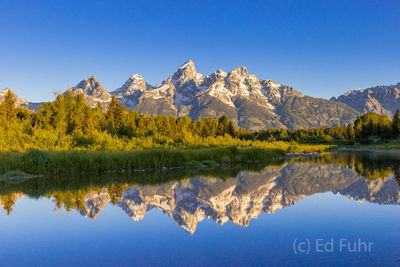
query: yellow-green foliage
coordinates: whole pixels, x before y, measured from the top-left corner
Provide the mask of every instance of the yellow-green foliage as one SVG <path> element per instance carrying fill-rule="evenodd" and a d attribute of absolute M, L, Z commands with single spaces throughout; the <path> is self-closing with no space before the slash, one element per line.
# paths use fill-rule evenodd
<path fill-rule="evenodd" d="M 128 137 L 111 134 L 106 131 L 94 130 L 85 133 L 65 134 L 61 134 L 57 130 L 37 128 L 30 133 L 25 130 L 27 122 L 22 123 L 14 121 L 8 122 L 2 121 L 0 127 L 0 151 L 5 152 L 20 152 L 32 150 L 60 151 L 79 150 L 123 151 L 124 150 L 136 150 L 158 148 L 196 148 L 219 147 L 233 146 L 244 147 L 251 147 L 269 149 L 280 149 L 287 150 L 288 146 L 293 146 L 293 143 L 281 141 L 276 142 L 244 140 L 229 135 L 210 137 L 203 137 L 187 132 L 178 137 L 169 137 L 156 134 L 152 136 Z M 330 145 L 297 144 L 296 151 L 288 151 L 291 152 L 306 152 L 323 151 L 333 146 Z"/>

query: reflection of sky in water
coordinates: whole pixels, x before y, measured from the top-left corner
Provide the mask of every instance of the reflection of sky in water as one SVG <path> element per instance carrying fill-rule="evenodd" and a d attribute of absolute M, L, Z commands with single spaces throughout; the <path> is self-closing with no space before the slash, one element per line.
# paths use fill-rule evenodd
<path fill-rule="evenodd" d="M 352 240 L 360 239 L 375 242 L 370 258 L 377 263 L 394 263 L 399 245 L 400 232 L 397 224 L 400 220 L 399 207 L 355 202 L 343 196 L 330 193 L 324 193 L 305 198 L 293 206 L 278 211 L 272 214 L 261 214 L 256 220 L 252 220 L 247 229 L 229 222 L 222 226 L 210 220 L 205 220 L 199 223 L 196 233 L 192 235 L 180 229 L 178 225 L 166 215 L 156 210 L 149 211 L 142 221 L 134 222 L 119 207 L 109 204 L 95 220 L 90 220 L 73 211 L 68 215 L 64 210 L 53 212 L 54 205 L 50 200 L 44 199 L 39 200 L 23 199 L 19 200 L 11 216 L 6 216 L 3 211 L 0 216 L 0 255 L 1 265 L 43 265 L 66 265 L 85 264 L 93 265 L 118 263 L 122 265 L 139 264 L 143 265 L 154 264 L 167 265 L 174 264 L 187 265 L 219 264 L 304 263 L 344 263 L 357 260 L 357 264 L 373 264 L 366 253 L 347 254 L 343 253 L 312 253 L 306 256 L 293 254 L 292 242 L 295 238 L 302 239 L 309 238 L 313 241 L 317 238 L 338 240 L 343 237 Z"/>
<path fill-rule="evenodd" d="M 340 194 L 328 192 L 307 196 L 293 205 L 270 214 L 264 213 L 251 220 L 248 228 L 228 222 L 221 226 L 209 218 L 198 223 L 196 232 L 192 235 L 181 229 L 177 223 L 159 210 L 153 209 L 147 213 L 141 221 L 134 221 L 119 207 L 108 204 L 95 220 L 87 219 L 74 210 L 69 214 L 63 209 L 54 211 L 54 203 L 46 197 L 38 200 L 23 198 L 18 200 L 11 215 L 7 216 L 4 210 L 0 210 L 0 265 L 81 265 L 86 266 L 111 265 L 115 264 L 120 265 L 252 265 L 268 264 L 291 265 L 323 265 L 386 266 L 395 265 L 400 257 L 400 227 L 400 207 L 396 205 L 381 205 L 367 202 L 359 203 Z M 337 244 L 341 238 L 374 242 L 371 253 L 339 253 L 336 244 L 334 253 L 317 253 L 312 248 L 309 255 L 294 255 L 292 243 L 296 238 L 300 240 L 310 239 L 312 244 L 317 237 L 329 241 L 332 237 Z"/>

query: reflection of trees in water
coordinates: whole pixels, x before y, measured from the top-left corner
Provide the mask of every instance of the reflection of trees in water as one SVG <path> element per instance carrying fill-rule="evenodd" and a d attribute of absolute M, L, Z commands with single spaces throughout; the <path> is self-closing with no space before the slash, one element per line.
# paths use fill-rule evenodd
<path fill-rule="evenodd" d="M 394 176 L 398 184 L 400 185 L 400 166 L 395 166 L 393 172 L 394 172 Z"/>
<path fill-rule="evenodd" d="M 105 187 L 94 187 L 81 190 L 71 191 L 65 191 L 67 192 L 60 191 L 54 192 L 46 196 L 50 199 L 52 198 L 55 204 L 57 209 L 65 208 L 68 213 L 73 209 L 79 210 L 83 209 L 86 202 L 86 197 L 89 193 L 94 192 L 100 193 L 102 190 L 106 190 L 110 197 L 112 205 L 115 205 L 123 196 L 123 194 L 127 191 L 129 184 L 112 184 Z"/>
<path fill-rule="evenodd" d="M 368 179 L 380 179 L 388 178 L 393 174 L 400 185 L 400 153 L 390 152 L 383 152 L 375 151 L 377 152 L 366 151 L 364 152 L 343 152 L 322 154 L 322 156 L 313 158 L 306 158 L 300 159 L 300 161 L 324 164 L 339 164 L 354 169 L 359 175 Z"/>
<path fill-rule="evenodd" d="M 44 196 L 53 200 L 56 209 L 60 209 L 64 208 L 68 212 L 74 209 L 81 210 L 84 206 L 86 202 L 86 196 L 90 193 L 95 192 L 99 193 L 105 190 L 110 197 L 110 201 L 114 206 L 120 200 L 122 199 L 123 195 L 127 190 L 129 186 L 128 184 L 112 184 L 105 187 L 92 187 L 84 189 L 71 191 L 55 191 Z M 8 193 L 10 194 L 0 195 L 0 204 L 7 213 L 8 216 L 12 212 L 17 200 L 25 194 L 18 193 Z"/>
<path fill-rule="evenodd" d="M 11 194 L 4 195 L 0 195 L 0 204 L 4 209 L 7 213 L 8 216 L 13 210 L 13 208 L 18 198 L 18 197 L 17 193 L 9 193 Z"/>

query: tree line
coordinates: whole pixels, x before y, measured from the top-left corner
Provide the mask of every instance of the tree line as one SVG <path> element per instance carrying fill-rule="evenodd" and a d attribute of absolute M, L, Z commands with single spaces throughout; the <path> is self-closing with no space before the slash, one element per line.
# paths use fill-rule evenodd
<path fill-rule="evenodd" d="M 374 113 L 367 113 L 358 117 L 354 122 L 349 124 L 335 127 L 326 127 L 303 129 L 295 129 L 291 130 L 285 129 L 268 129 L 253 133 L 249 132 L 241 137 L 253 140 L 272 141 L 295 141 L 301 143 L 320 143 L 351 144 L 357 143 L 364 144 L 370 144 L 380 142 L 386 142 L 390 140 L 394 140 L 400 138 L 400 114 L 397 109 L 392 119 L 387 116 Z"/>
<path fill-rule="evenodd" d="M 400 114 L 397 110 L 392 119 L 387 116 L 373 113 L 368 113 L 358 117 L 352 124 L 334 127 L 325 127 L 305 129 L 267 129 L 256 132 L 237 127 L 225 116 L 218 118 L 202 118 L 198 120 L 194 120 L 186 116 L 176 118 L 172 116 L 141 114 L 135 111 L 127 109 L 120 101 L 113 97 L 106 111 L 102 110 L 100 103 L 94 108 L 87 105 L 83 94 L 74 95 L 69 91 L 64 94 L 58 95 L 54 101 L 45 103 L 39 106 L 36 112 L 23 107 L 17 107 L 14 95 L 10 90 L 5 96 L 0 106 L 0 151 L 25 151 L 30 149 L 55 150 L 89 149 L 98 150 L 125 150 L 141 148 L 166 147 L 208 146 L 221 145 L 248 145 L 255 141 L 272 143 L 276 141 L 295 142 L 302 144 L 349 144 L 358 143 L 367 144 L 379 141 L 386 141 L 400 138 Z"/>

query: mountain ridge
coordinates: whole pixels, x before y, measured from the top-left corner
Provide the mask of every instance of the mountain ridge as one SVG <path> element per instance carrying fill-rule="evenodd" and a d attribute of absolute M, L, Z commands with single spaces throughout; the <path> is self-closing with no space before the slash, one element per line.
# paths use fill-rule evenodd
<path fill-rule="evenodd" d="M 219 117 L 226 114 L 235 125 L 252 130 L 260 130 L 268 128 L 304 128 L 342 125 L 353 121 L 360 113 L 346 104 L 339 102 L 304 95 L 290 86 L 278 83 L 272 80 L 258 78 L 255 74 L 250 74 L 245 66 L 238 67 L 228 72 L 219 69 L 207 75 L 198 73 L 193 61 L 189 60 L 178 68 L 174 73 L 160 83 L 154 86 L 146 82 L 140 74 L 132 74 L 123 85 L 113 91 L 107 91 L 94 75 L 84 79 L 75 86 L 67 90 L 75 94 L 83 94 L 86 102 L 89 106 L 94 107 L 99 103 L 105 111 L 113 96 L 119 100 L 130 109 L 151 115 L 188 116 L 194 120 L 206 117 Z M 32 103 L 27 107 L 36 108 L 39 104 Z"/>
<path fill-rule="evenodd" d="M 361 113 L 373 112 L 384 115 L 388 115 L 390 116 L 394 114 L 395 110 L 400 109 L 400 82 L 394 85 L 384 86 L 386 85 L 379 85 L 374 87 L 370 87 L 363 90 L 359 88 L 345 93 L 337 97 L 332 97 L 331 100 L 347 104 L 356 110 Z"/>

